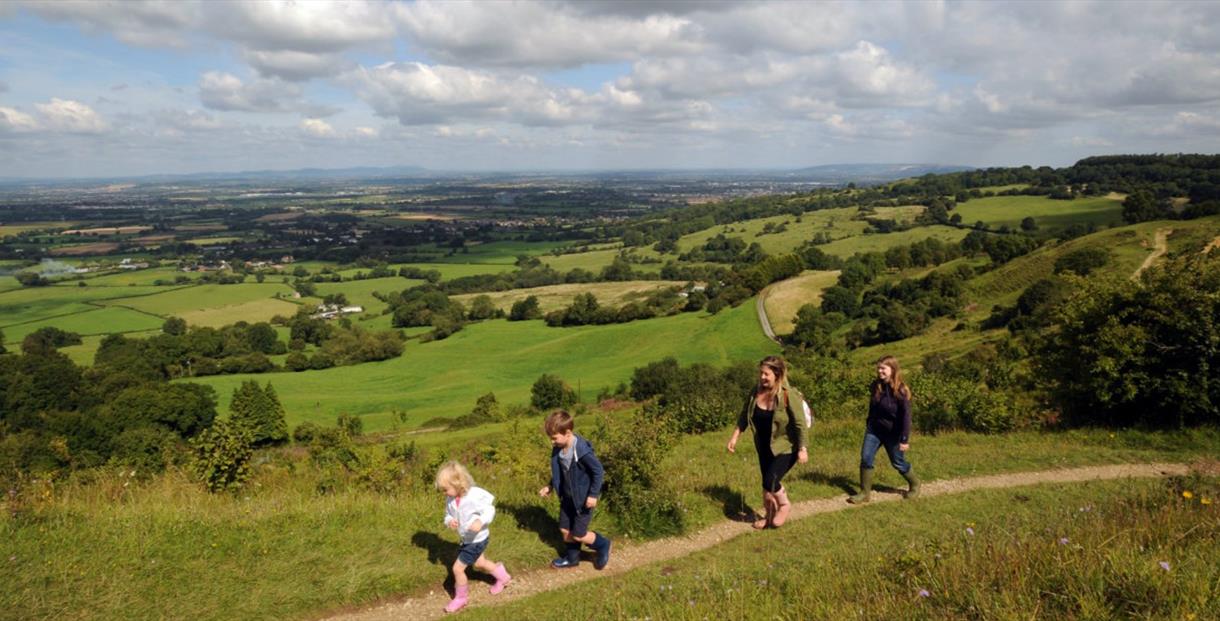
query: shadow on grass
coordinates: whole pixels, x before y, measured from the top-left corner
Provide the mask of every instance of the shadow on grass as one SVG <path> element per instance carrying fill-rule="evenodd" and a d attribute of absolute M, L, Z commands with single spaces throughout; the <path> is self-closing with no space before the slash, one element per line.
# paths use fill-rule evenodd
<path fill-rule="evenodd" d="M 857 493 L 858 489 L 857 482 L 843 475 L 831 475 L 818 470 L 803 471 L 799 476 L 800 479 L 814 484 L 825 485 L 837 488 L 849 495 Z M 880 491 L 876 486 L 875 490 Z"/>
<path fill-rule="evenodd" d="M 701 492 L 710 498 L 722 504 L 724 516 L 731 520 L 741 522 L 753 522 L 756 518 L 756 510 L 747 504 L 742 493 L 723 485 L 711 485 L 703 488 Z"/>
<path fill-rule="evenodd" d="M 446 570 L 446 577 L 442 586 L 452 597 L 454 591 L 454 578 L 452 570 L 452 566 L 457 558 L 459 545 L 456 541 L 446 540 L 432 532 L 424 531 L 417 531 L 411 539 L 414 545 L 427 551 L 429 563 L 443 566 Z M 478 581 L 490 584 L 494 584 L 494 578 L 470 567 L 467 572 L 468 578 L 472 581 Z"/>
<path fill-rule="evenodd" d="M 538 537 L 539 541 L 551 547 L 561 556 L 564 552 L 564 542 L 559 530 L 557 521 L 542 507 L 535 505 L 516 505 L 507 503 L 500 505 L 499 510 L 512 515 L 519 529 L 534 532 Z"/>

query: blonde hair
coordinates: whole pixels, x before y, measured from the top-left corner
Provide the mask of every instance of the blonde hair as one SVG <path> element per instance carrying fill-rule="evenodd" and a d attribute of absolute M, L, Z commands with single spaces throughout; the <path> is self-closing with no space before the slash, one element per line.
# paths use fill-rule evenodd
<path fill-rule="evenodd" d="M 893 355 L 885 355 L 876 362 L 877 366 L 886 365 L 891 371 L 891 376 L 888 385 L 893 394 L 901 398 L 912 399 L 913 397 L 909 388 L 904 381 L 899 365 L 898 360 Z M 873 396 L 874 400 L 880 398 L 882 386 L 887 383 L 878 379 L 874 381 Z"/>
<path fill-rule="evenodd" d="M 781 392 L 786 381 L 787 371 L 787 363 L 779 356 L 772 355 L 764 358 L 759 362 L 759 369 L 766 368 L 770 369 L 773 373 L 776 379 L 769 393 L 773 399 L 778 399 Z M 756 385 L 756 393 L 761 389 L 761 384 Z"/>
<path fill-rule="evenodd" d="M 459 497 L 464 496 L 474 485 L 473 479 L 468 470 L 461 464 L 455 461 L 448 461 L 441 466 L 436 475 L 435 484 L 436 489 L 443 490 L 445 486 L 451 486 L 456 492 Z"/>

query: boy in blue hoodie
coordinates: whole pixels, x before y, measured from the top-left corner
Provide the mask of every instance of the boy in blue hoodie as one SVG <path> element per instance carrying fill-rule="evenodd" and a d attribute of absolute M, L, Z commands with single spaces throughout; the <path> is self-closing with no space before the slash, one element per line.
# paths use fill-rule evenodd
<path fill-rule="evenodd" d="M 601 571 L 609 561 L 611 541 L 598 533 L 589 530 L 593 510 L 597 505 L 604 479 L 604 469 L 596 457 L 589 442 L 573 432 L 574 424 L 573 417 L 565 410 L 556 410 L 546 418 L 544 429 L 553 446 L 551 457 L 551 483 L 539 491 L 540 496 L 546 497 L 556 490 L 560 499 L 560 530 L 566 545 L 566 554 L 552 561 L 552 567 L 558 569 L 578 567 L 581 543 L 591 547 L 596 553 L 594 567 Z"/>

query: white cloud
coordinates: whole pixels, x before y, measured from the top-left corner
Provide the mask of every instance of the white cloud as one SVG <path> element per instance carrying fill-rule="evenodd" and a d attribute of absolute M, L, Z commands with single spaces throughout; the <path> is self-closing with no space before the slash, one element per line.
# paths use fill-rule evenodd
<path fill-rule="evenodd" d="M 300 124 L 301 130 L 307 135 L 318 138 L 331 138 L 337 136 L 334 128 L 328 123 L 321 119 L 312 118 L 303 120 Z"/>
<path fill-rule="evenodd" d="M 354 129 L 354 133 L 357 137 L 364 138 L 377 138 L 379 134 L 378 130 L 374 128 L 365 126 L 359 126 Z"/>
<path fill-rule="evenodd" d="M 289 50 L 269 51 L 247 50 L 242 53 L 242 58 L 262 76 L 272 78 L 280 78 L 292 81 L 302 81 L 314 78 L 336 75 L 352 64 L 341 56 L 334 54 L 319 54 Z"/>
<path fill-rule="evenodd" d="M 23 7 L 47 19 L 76 23 L 84 30 L 91 33 L 112 33 L 119 41 L 140 46 L 173 47 L 184 47 L 188 43 L 182 33 L 192 25 L 199 22 L 202 5 L 196 1 L 170 2 L 154 0 L 130 0 L 119 3 L 101 2 L 93 0 L 61 0 L 54 2 L 31 1 L 21 2 Z"/>
<path fill-rule="evenodd" d="M 209 71 L 202 75 L 199 84 L 200 100 L 207 108 L 230 111 L 271 112 L 283 111 L 287 109 L 286 100 L 297 100 L 300 96 L 301 92 L 299 87 L 276 80 L 257 79 L 247 84 L 236 76 L 225 72 Z"/>
<path fill-rule="evenodd" d="M 698 53 L 703 47 L 697 27 L 687 18 L 661 13 L 629 17 L 617 15 L 579 14 L 563 4 L 535 2 L 442 2 L 424 0 L 396 6 L 403 32 L 434 57 L 446 63 L 485 66 L 576 67 L 584 64 L 626 61 L 646 55 L 666 55 L 682 53 Z"/>
<path fill-rule="evenodd" d="M 27 114 L 13 108 L 5 107 L 0 106 L 0 133 L 16 133 L 31 132 L 39 129 L 39 124 L 33 117 Z"/>
<path fill-rule="evenodd" d="M 428 65 L 421 63 L 388 63 L 372 68 L 362 67 L 348 76 L 346 81 L 353 84 L 358 93 L 379 115 L 396 118 L 404 125 L 439 124 L 462 120 L 493 119 L 532 125 L 576 122 L 585 118 L 583 109 L 574 105 L 584 98 L 583 92 L 576 89 L 561 90 L 549 88 L 535 77 L 522 75 L 505 75 L 444 65 Z"/>
<path fill-rule="evenodd" d="M 90 107 L 77 101 L 52 98 L 49 103 L 34 105 L 40 116 L 44 127 L 53 131 L 90 134 L 103 132 L 109 129 L 108 123 Z"/>

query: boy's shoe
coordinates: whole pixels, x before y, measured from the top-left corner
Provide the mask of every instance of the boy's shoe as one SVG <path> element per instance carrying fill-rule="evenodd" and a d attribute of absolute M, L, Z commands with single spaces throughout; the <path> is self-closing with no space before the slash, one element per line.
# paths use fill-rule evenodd
<path fill-rule="evenodd" d="M 579 560 L 572 560 L 566 557 L 560 557 L 555 559 L 551 563 L 551 567 L 557 569 L 576 568 L 579 564 Z"/>
<path fill-rule="evenodd" d="M 495 595 L 503 591 L 506 586 L 510 583 L 512 578 L 505 569 L 503 564 L 499 563 L 496 567 L 492 574 L 495 579 L 495 583 L 490 587 L 490 594 Z"/>
<path fill-rule="evenodd" d="M 605 568 L 608 563 L 610 557 L 611 541 L 599 535 L 597 537 L 603 541 L 602 545 L 597 549 L 594 567 L 597 570 L 601 570 Z"/>
<path fill-rule="evenodd" d="M 466 606 L 468 599 L 468 586 L 455 587 L 455 593 L 454 597 L 445 608 L 446 613 L 454 613 Z"/>

